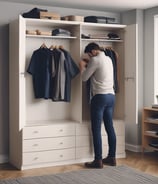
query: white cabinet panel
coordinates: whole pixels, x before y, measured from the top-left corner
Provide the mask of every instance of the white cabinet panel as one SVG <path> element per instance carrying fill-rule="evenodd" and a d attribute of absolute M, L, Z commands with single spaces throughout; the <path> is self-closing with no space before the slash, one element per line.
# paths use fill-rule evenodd
<path fill-rule="evenodd" d="M 124 157 L 125 153 L 125 150 L 123 145 L 119 145 L 116 150 L 116 157 L 119 157 L 117 156 L 122 154 Z M 108 146 L 103 146 L 103 155 L 102 153 L 103 157 L 106 156 L 107 156 L 108 152 Z"/>
<path fill-rule="evenodd" d="M 80 147 L 76 148 L 76 157 L 77 159 L 86 158 L 93 158 L 93 151 L 92 147 Z"/>
<path fill-rule="evenodd" d="M 83 146 L 91 147 L 92 145 L 92 136 L 76 136 L 76 147 L 85 147 Z"/>
<path fill-rule="evenodd" d="M 25 127 L 23 129 L 23 139 L 37 138 L 44 137 L 51 137 L 64 136 L 68 136 L 75 135 L 75 124 L 66 125 L 62 124 L 63 125 L 58 125 L 42 126 Z"/>
<path fill-rule="evenodd" d="M 67 160 L 71 160 L 75 159 L 75 149 L 65 149 L 63 150 L 57 150 L 41 152 L 24 153 L 23 154 L 23 163 L 24 165 L 28 165 L 40 163 L 55 162 L 59 162 Z"/>
<path fill-rule="evenodd" d="M 113 121 L 113 125 L 115 130 L 116 135 L 124 135 L 125 133 L 125 128 L 124 121 L 122 120 L 118 120 L 114 119 Z M 106 131 L 105 130 L 103 122 L 102 124 L 102 128 L 101 132 L 102 130 L 102 135 L 107 135 Z"/>
<path fill-rule="evenodd" d="M 125 137 L 123 136 L 116 136 L 116 143 L 118 148 L 120 145 L 125 146 Z M 107 136 L 102 136 L 102 144 L 105 146 L 109 145 L 108 144 Z"/>
<path fill-rule="evenodd" d="M 36 139 L 24 140 L 23 143 L 23 152 L 32 152 L 37 151 L 52 150 L 59 149 L 70 148 L 74 148 L 75 146 L 75 136 L 71 136 L 69 137 L 65 137 L 49 138 Z"/>
<path fill-rule="evenodd" d="M 131 124 L 138 123 L 138 81 L 138 56 L 137 49 L 138 51 L 137 37 L 136 35 L 137 31 L 137 27 L 134 23 L 133 25 L 129 25 L 126 27 L 125 36 L 125 46 L 126 44 L 125 51 L 125 121 L 127 124 Z"/>
<path fill-rule="evenodd" d="M 76 135 L 90 135 L 91 133 L 91 129 L 90 124 L 86 123 L 88 124 L 77 124 L 76 127 Z"/>

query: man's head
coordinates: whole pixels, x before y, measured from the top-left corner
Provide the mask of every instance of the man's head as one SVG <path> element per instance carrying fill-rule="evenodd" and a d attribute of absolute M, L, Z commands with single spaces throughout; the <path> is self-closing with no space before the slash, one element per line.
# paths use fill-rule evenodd
<path fill-rule="evenodd" d="M 97 56 L 97 55 L 100 50 L 100 49 L 99 45 L 93 42 L 91 43 L 89 43 L 85 48 L 84 52 L 88 54 L 90 57 Z"/>

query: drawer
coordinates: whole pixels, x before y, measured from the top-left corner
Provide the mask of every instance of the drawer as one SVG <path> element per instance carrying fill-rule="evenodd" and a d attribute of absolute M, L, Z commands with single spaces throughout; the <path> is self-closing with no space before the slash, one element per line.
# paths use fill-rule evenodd
<path fill-rule="evenodd" d="M 121 120 L 114 120 L 113 123 L 116 135 L 125 135 L 125 126 L 123 121 Z M 101 131 L 102 135 L 107 135 L 106 131 L 105 130 L 103 122 L 102 124 L 102 130 Z"/>
<path fill-rule="evenodd" d="M 125 137 L 123 136 L 116 136 L 117 146 L 121 145 L 125 145 Z M 102 136 L 102 141 L 103 145 L 106 145 L 104 146 L 108 145 L 108 143 L 107 136 Z"/>
<path fill-rule="evenodd" d="M 39 152 L 27 153 L 23 153 L 23 165 L 29 165 L 43 163 L 53 162 L 57 162 L 69 160 L 74 160 L 75 158 L 75 149 L 65 149 L 63 150 L 59 150 L 47 151 Z"/>
<path fill-rule="evenodd" d="M 114 120 L 114 126 L 116 133 L 116 135 L 125 135 L 125 124 L 123 120 Z"/>
<path fill-rule="evenodd" d="M 77 124 L 76 127 L 76 135 L 91 135 L 91 126 L 88 124 Z"/>
<path fill-rule="evenodd" d="M 93 149 L 89 147 L 81 147 L 79 148 L 80 147 L 76 148 L 76 159 L 80 159 L 93 158 Z"/>
<path fill-rule="evenodd" d="M 93 146 L 93 143 L 92 136 L 76 136 L 76 147 Z M 116 136 L 117 141 L 117 145 L 125 145 L 125 137 L 123 136 Z M 102 144 L 106 146 L 107 144 L 108 146 L 108 143 L 107 136 L 102 136 Z"/>
<path fill-rule="evenodd" d="M 116 148 L 116 155 L 120 154 L 124 154 L 125 152 L 125 146 L 121 145 L 118 145 Z M 108 146 L 103 146 L 102 152 L 103 152 L 102 156 L 103 154 L 103 157 L 107 156 L 108 152 Z"/>
<path fill-rule="evenodd" d="M 93 139 L 92 141 L 92 136 L 76 136 L 76 147 L 81 147 L 88 146 L 86 147 L 92 146 L 93 142 L 92 143 Z"/>
<path fill-rule="evenodd" d="M 23 152 L 29 152 L 40 151 L 49 150 L 58 149 L 71 148 L 75 147 L 75 137 L 73 136 L 69 136 L 71 137 L 62 137 L 48 138 L 36 139 L 24 140 L 23 143 Z"/>
<path fill-rule="evenodd" d="M 75 134 L 75 124 L 62 124 L 58 125 L 56 124 L 54 125 L 42 126 L 38 126 L 24 127 L 23 130 L 23 139 L 42 138 L 45 137 L 50 137 L 67 136 L 74 136 Z"/>

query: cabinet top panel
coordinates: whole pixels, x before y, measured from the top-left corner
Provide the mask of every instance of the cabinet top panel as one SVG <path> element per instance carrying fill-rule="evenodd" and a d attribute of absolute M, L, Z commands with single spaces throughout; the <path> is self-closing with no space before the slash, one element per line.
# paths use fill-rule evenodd
<path fill-rule="evenodd" d="M 57 20 L 41 19 L 24 18 L 20 15 L 20 19 L 24 21 L 25 21 L 26 25 L 30 26 L 33 25 L 33 26 L 38 25 L 38 26 L 42 25 L 42 26 L 44 25 L 49 26 L 47 25 L 55 24 L 59 26 L 62 25 L 63 27 L 63 25 L 67 26 L 80 25 L 84 28 L 89 27 L 94 28 L 92 27 L 98 28 L 96 27 L 101 28 L 103 28 L 108 30 L 113 29 L 122 29 L 126 27 L 126 25 L 116 24 L 108 24 L 92 23 L 83 22 L 73 21 Z"/>

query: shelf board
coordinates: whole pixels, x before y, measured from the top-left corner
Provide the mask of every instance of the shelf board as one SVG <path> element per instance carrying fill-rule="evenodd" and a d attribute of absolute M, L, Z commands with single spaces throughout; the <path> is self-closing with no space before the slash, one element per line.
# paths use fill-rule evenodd
<path fill-rule="evenodd" d="M 107 30 L 111 30 L 118 29 L 116 30 L 121 29 L 122 29 L 126 27 L 126 25 L 118 24 L 113 24 L 99 23 L 93 23 L 87 22 L 84 22 L 80 23 L 83 29 L 84 27 L 87 28 L 87 27 L 91 28 L 89 27 L 94 28 L 102 28 Z"/>
<path fill-rule="evenodd" d="M 154 150 L 158 151 L 158 148 L 155 148 L 151 146 L 143 146 L 143 148 L 151 151 L 156 151 Z"/>
<path fill-rule="evenodd" d="M 20 14 L 20 19 L 26 20 L 25 21 L 27 26 L 33 26 L 31 25 L 35 26 L 38 25 L 38 26 L 42 25 L 42 26 L 44 25 L 49 26 L 54 25 L 63 26 L 61 27 L 66 26 L 64 27 L 69 26 L 81 25 L 84 28 L 88 27 L 95 28 L 100 28 L 98 29 L 102 28 L 107 30 L 122 29 L 126 27 L 126 25 L 118 24 L 114 24 L 98 23 L 82 22 L 78 21 L 74 21 L 58 20 L 42 19 L 25 18 L 23 18 Z"/>
<path fill-rule="evenodd" d="M 83 41 L 94 41 L 107 42 L 123 42 L 123 40 L 114 40 L 110 39 L 112 40 L 108 39 L 95 39 L 89 38 L 91 39 L 80 39 Z"/>
<path fill-rule="evenodd" d="M 155 138 L 158 138 L 158 135 L 156 135 L 148 133 L 145 132 L 144 135 L 147 136 Z"/>
<path fill-rule="evenodd" d="M 73 21 L 57 20 L 44 19 L 40 19 L 26 18 L 21 17 L 21 19 L 25 20 L 27 26 L 33 26 L 31 25 L 36 26 L 42 26 L 46 25 L 44 26 L 58 25 L 60 28 L 60 26 L 64 27 L 62 26 L 66 27 L 68 26 L 79 25 L 80 23 L 81 22 Z"/>
<path fill-rule="evenodd" d="M 79 122 L 72 120 L 64 120 L 60 119 L 62 120 L 43 120 L 45 121 L 40 120 L 30 121 L 26 121 L 26 123 L 25 127 L 40 126 L 44 126 L 58 124 L 68 124 L 73 123 L 74 124 L 79 123 Z"/>
<path fill-rule="evenodd" d="M 157 111 L 158 113 L 158 108 L 146 107 L 143 109 L 146 111 Z"/>
<path fill-rule="evenodd" d="M 40 35 L 36 35 L 26 34 L 26 37 L 29 38 L 44 38 L 57 39 L 74 39 L 78 38 L 76 37 L 70 36 L 72 37 L 66 36 L 54 36 Z"/>
<path fill-rule="evenodd" d="M 147 119 L 143 121 L 145 122 L 144 123 L 154 124 L 158 124 L 158 119 L 154 120 L 152 120 Z"/>

